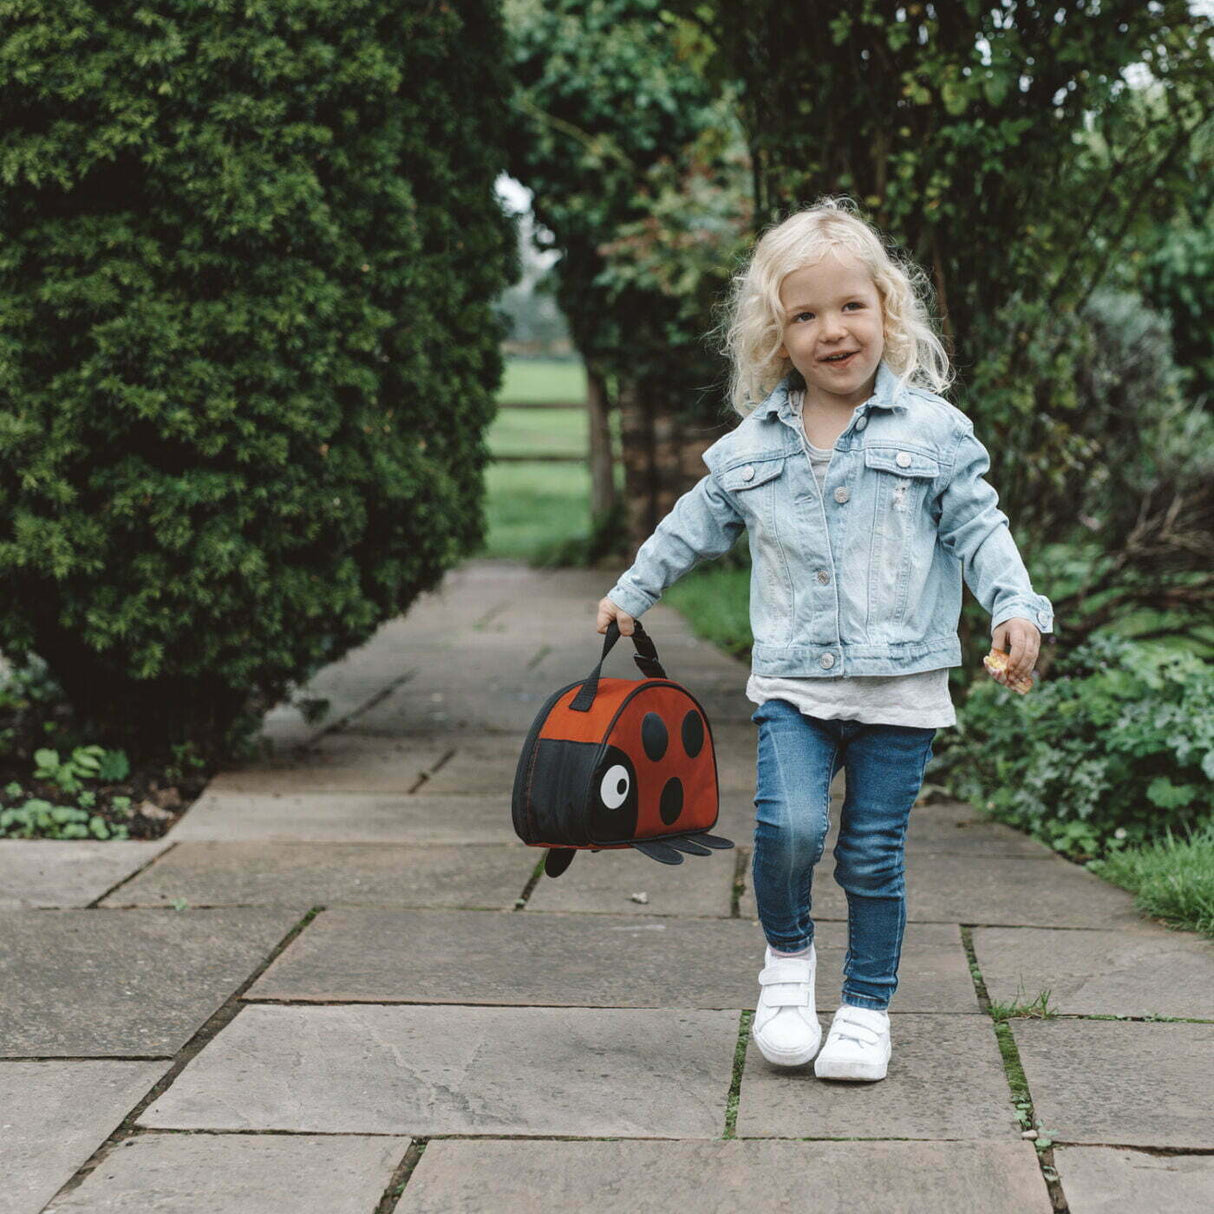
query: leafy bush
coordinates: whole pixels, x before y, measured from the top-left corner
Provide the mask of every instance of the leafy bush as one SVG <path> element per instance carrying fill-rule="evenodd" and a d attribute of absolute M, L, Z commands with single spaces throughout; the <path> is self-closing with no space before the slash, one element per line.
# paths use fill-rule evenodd
<path fill-rule="evenodd" d="M 483 430 L 492 415 L 504 324 L 493 303 L 517 264 L 513 229 L 496 197 L 507 72 L 497 0 L 400 5 L 388 0 L 114 2 L 6 3 L 0 74 L 5 119 L 0 140 L 0 548 L 0 649 L 13 658 L 41 655 L 96 738 L 148 750 L 191 741 L 221 747 L 314 671 L 365 640 L 483 539 Z"/>
<path fill-rule="evenodd" d="M 0 807 L 0 837 L 62 839 L 83 839 L 94 837 L 99 840 L 128 839 L 131 833 L 126 825 L 110 825 L 101 814 L 91 812 L 85 802 L 87 794 L 81 794 L 82 802 L 80 806 L 61 805 L 39 798 L 27 798 L 10 807 Z M 129 813 L 129 804 L 120 807 Z"/>
<path fill-rule="evenodd" d="M 930 780 L 944 784 L 953 795 L 986 807 L 991 816 L 1031 833 L 1076 859 L 1162 840 L 1168 830 L 1179 833 L 1202 828 L 1214 818 L 1214 668 L 1184 650 L 1097 633 L 1088 642 L 1056 660 L 1051 677 L 1023 698 L 991 681 L 976 682 L 963 705 L 956 730 L 945 735 L 928 769 Z"/>

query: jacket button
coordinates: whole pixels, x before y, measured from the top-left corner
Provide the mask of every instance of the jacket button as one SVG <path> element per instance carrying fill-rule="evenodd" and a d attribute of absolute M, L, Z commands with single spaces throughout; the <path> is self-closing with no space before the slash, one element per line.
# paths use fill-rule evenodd
<path fill-rule="evenodd" d="M 817 577 L 820 582 L 824 584 L 830 582 L 830 575 L 828 571 L 824 570 L 819 570 L 817 573 Z"/>
<path fill-rule="evenodd" d="M 868 420 L 866 416 L 861 416 L 856 423 L 856 430 L 862 430 L 868 425 Z"/>
<path fill-rule="evenodd" d="M 745 481 L 749 481 L 752 480 L 755 474 L 755 470 L 753 466 L 747 465 L 742 472 L 742 476 Z"/>
<path fill-rule="evenodd" d="M 912 461 L 910 454 L 904 451 L 899 451 L 896 456 L 896 463 L 901 467 L 908 467 Z"/>
<path fill-rule="evenodd" d="M 1038 622 L 1044 627 L 1048 625 L 1050 621 L 1050 614 L 1044 611 L 1038 611 Z"/>
<path fill-rule="evenodd" d="M 829 669 L 834 665 L 835 661 L 834 655 L 830 653 L 824 653 L 819 660 L 820 665 L 824 668 Z"/>
<path fill-rule="evenodd" d="M 835 500 L 840 503 L 844 503 L 850 498 L 849 490 L 844 486 L 839 486 L 834 491 L 833 495 Z"/>

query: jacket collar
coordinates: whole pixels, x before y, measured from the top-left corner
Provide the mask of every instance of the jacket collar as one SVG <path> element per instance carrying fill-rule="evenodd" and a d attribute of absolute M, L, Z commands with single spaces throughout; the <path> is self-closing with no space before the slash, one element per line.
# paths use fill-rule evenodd
<path fill-rule="evenodd" d="M 857 414 L 872 408 L 881 408 L 904 412 L 908 407 L 898 391 L 898 378 L 883 357 L 879 362 L 873 395 L 855 409 Z M 792 410 L 789 398 L 792 374 L 790 371 L 752 412 L 759 417 L 767 417 L 776 413 L 791 417 Z"/>

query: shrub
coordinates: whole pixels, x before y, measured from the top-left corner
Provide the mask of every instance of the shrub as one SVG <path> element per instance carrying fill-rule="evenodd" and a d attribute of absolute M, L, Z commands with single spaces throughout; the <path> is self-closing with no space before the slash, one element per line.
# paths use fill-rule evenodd
<path fill-rule="evenodd" d="M 1052 677 L 1023 698 L 991 681 L 975 683 L 963 706 L 956 730 L 946 737 L 928 769 L 934 781 L 943 780 L 953 795 L 985 806 L 995 818 L 1032 833 L 1060 851 L 1081 859 L 1162 839 L 1169 829 L 1180 834 L 1214 819 L 1214 668 L 1186 651 L 1097 632 L 1088 642 L 1056 660 Z"/>
<path fill-rule="evenodd" d="M 101 741 L 163 748 L 186 739 L 225 747 L 292 686 L 368 637 L 483 539 L 483 430 L 492 415 L 504 322 L 492 304 L 516 268 L 515 235 L 495 196 L 506 73 L 496 0 L 400 5 L 389 0 L 107 2 L 11 0 L 0 55 L 0 181 L 0 570 L 0 647 L 15 659 L 38 653 Z"/>

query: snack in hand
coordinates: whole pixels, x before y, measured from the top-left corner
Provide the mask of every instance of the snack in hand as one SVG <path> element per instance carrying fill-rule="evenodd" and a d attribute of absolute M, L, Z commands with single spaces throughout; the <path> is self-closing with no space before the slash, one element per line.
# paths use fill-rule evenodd
<path fill-rule="evenodd" d="M 983 665 L 993 676 L 998 673 L 1006 674 L 1010 660 L 1008 652 L 993 650 L 983 658 Z M 1030 675 L 1015 679 L 1006 681 L 1002 684 L 1021 694 L 1026 694 L 1033 689 L 1033 681 Z"/>

